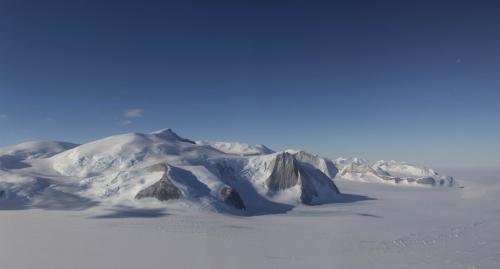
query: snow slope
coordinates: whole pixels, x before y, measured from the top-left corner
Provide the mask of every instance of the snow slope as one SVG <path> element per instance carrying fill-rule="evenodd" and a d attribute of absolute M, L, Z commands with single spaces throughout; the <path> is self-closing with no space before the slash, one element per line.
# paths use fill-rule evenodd
<path fill-rule="evenodd" d="M 68 143 L 69 142 L 49 141 L 35 141 L 31 142 L 28 142 L 16 145 L 3 148 L 0 148 L 0 156 L 11 155 L 23 160 L 32 159 L 46 158 L 61 152 L 78 146 L 78 144 Z"/>
<path fill-rule="evenodd" d="M 23 161 L 50 157 L 56 154 L 75 147 L 79 145 L 73 143 L 53 141 L 35 141 L 33 142 L 28 142 L 16 145 L 3 148 L 0 148 L 0 169 L 14 169 L 24 167 L 27 165 Z"/>
<path fill-rule="evenodd" d="M 259 155 L 270 154 L 275 152 L 264 145 L 259 144 L 257 145 L 250 145 L 242 143 L 232 142 L 226 142 L 204 141 L 196 141 L 197 144 L 202 145 L 207 145 L 212 147 L 224 153 L 229 154 L 240 155 L 244 156 Z"/>

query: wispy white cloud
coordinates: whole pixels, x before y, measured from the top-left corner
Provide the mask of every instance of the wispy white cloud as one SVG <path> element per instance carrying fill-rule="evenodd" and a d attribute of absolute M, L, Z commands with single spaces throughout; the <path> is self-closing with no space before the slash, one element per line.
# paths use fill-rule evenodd
<path fill-rule="evenodd" d="M 134 109 L 130 109 L 125 111 L 123 115 L 126 118 L 139 118 L 143 117 L 143 110 L 141 109 L 137 109 L 138 108 Z"/>
<path fill-rule="evenodd" d="M 7 115 L 5 114 L 0 114 L 0 119 L 8 118 L 7 117 Z"/>
<path fill-rule="evenodd" d="M 128 125 L 132 123 L 132 121 L 130 120 L 125 120 L 120 123 L 123 125 Z"/>
<path fill-rule="evenodd" d="M 119 123 L 122 125 L 128 125 L 132 124 L 134 119 L 142 118 L 144 114 L 144 113 L 143 109 L 135 108 L 133 109 L 129 109 L 124 111 L 122 116 L 125 118 Z"/>

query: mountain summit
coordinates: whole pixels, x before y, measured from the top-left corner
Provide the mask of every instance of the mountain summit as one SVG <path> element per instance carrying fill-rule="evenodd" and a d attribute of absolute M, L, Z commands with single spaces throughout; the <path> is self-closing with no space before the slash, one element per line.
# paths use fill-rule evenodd
<path fill-rule="evenodd" d="M 169 128 L 165 128 L 151 133 L 151 134 L 155 135 L 164 139 L 171 140 L 175 140 L 189 143 L 193 144 L 197 144 L 193 141 L 188 139 L 183 138 L 176 134 L 173 130 Z"/>

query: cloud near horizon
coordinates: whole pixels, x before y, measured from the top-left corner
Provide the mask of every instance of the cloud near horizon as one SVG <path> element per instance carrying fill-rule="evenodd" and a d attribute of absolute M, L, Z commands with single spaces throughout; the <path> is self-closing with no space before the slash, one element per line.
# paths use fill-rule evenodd
<path fill-rule="evenodd" d="M 141 109 L 129 109 L 124 112 L 124 117 L 129 118 L 139 118 L 143 117 L 143 110 Z"/>
<path fill-rule="evenodd" d="M 135 119 L 142 118 L 144 113 L 142 109 L 134 108 L 136 109 L 129 109 L 124 111 L 123 116 L 125 119 L 120 123 L 123 125 L 128 125 L 133 123 L 133 120 L 131 119 Z"/>

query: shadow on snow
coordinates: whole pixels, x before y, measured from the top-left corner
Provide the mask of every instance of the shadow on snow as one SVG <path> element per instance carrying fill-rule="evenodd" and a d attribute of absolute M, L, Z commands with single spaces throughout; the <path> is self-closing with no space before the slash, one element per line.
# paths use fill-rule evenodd
<path fill-rule="evenodd" d="M 105 219 L 126 218 L 153 218 L 162 217 L 168 215 L 163 208 L 147 209 L 140 209 L 131 207 L 123 206 L 119 206 L 109 209 L 109 213 L 95 216 L 91 218 L 98 219 Z"/>

